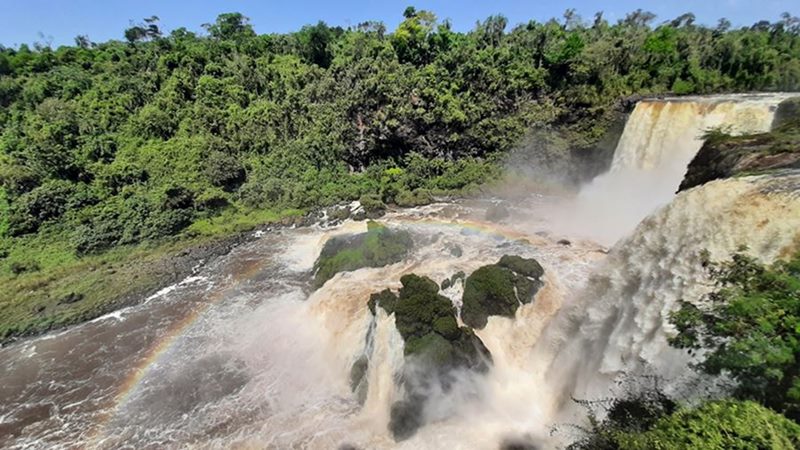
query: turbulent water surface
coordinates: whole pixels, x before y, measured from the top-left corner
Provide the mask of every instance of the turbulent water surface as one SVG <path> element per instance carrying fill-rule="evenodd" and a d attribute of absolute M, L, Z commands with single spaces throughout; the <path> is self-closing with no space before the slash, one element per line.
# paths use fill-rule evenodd
<path fill-rule="evenodd" d="M 681 194 L 636 226 L 623 220 L 610 236 L 592 229 L 608 226 L 579 200 L 532 195 L 511 207 L 512 217 L 493 225 L 482 220 L 489 202 L 460 202 L 392 212 L 381 220 L 389 226 L 410 231 L 415 244 L 410 256 L 396 265 L 338 274 L 317 291 L 311 289 L 312 266 L 326 240 L 336 235 L 364 231 L 366 223 L 349 221 L 332 228 L 313 227 L 271 232 L 200 269 L 197 274 L 135 306 L 79 326 L 0 349 L 0 448 L 322 448 L 434 448 L 495 449 L 505 440 L 537 442 L 549 448 L 568 442 L 571 436 L 551 432 L 552 425 L 582 421 L 569 397 L 604 398 L 620 375 L 653 367 L 675 380 L 687 375 L 687 356 L 666 346 L 666 316 L 678 299 L 698 300 L 706 290 L 699 255 L 702 248 L 721 259 L 743 244 L 764 261 L 774 259 L 800 243 L 800 173 L 786 172 L 777 175 L 716 181 Z M 390 405 L 400 396 L 395 380 L 403 364 L 403 342 L 390 317 L 380 309 L 374 322 L 366 306 L 369 294 L 387 288 L 397 289 L 401 275 L 414 272 L 440 281 L 459 271 L 469 272 L 508 253 L 536 258 L 545 269 L 545 284 L 531 304 L 520 307 L 514 319 L 491 317 L 485 329 L 475 331 L 493 355 L 493 365 L 487 374 L 459 374 L 451 391 L 431 392 L 423 427 L 409 440 L 395 443 L 387 429 Z M 668 133 L 659 120 L 637 108 L 618 150 L 665 163 L 648 163 L 651 177 L 667 179 L 675 190 L 680 180 L 660 145 L 640 144 L 656 132 Z M 759 99 L 752 105 L 686 103 L 640 106 L 665 110 L 692 108 L 704 111 L 756 108 L 761 121 L 768 124 L 774 101 Z M 349 368 L 362 354 L 369 357 L 367 396 L 362 406 L 349 387 Z M 460 307 L 461 283 L 441 292 Z M 741 114 L 713 121 L 736 126 Z M 581 226 L 565 226 L 566 218 L 585 217 Z M 614 236 L 626 236 L 608 252 L 603 245 L 615 242 Z M 646 214 L 664 202 L 653 198 Z"/>

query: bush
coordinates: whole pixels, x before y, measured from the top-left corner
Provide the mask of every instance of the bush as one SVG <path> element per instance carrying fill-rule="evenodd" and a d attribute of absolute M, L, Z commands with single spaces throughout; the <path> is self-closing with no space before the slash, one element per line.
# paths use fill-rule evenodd
<path fill-rule="evenodd" d="M 9 211 L 8 230 L 13 237 L 37 231 L 40 226 L 46 221 L 59 218 L 69 209 L 71 197 L 76 189 L 76 185 L 63 181 L 51 181 L 24 194 L 13 202 Z"/>
<path fill-rule="evenodd" d="M 758 450 L 762 449 L 779 450 L 795 450 L 800 448 L 800 425 L 775 412 L 753 402 L 717 401 L 707 403 L 696 409 L 682 409 L 658 421 L 651 430 L 641 433 L 622 433 L 616 439 L 620 450 Z"/>
<path fill-rule="evenodd" d="M 359 197 L 359 202 L 366 212 L 368 217 L 372 218 L 376 218 L 382 215 L 386 209 L 386 206 L 378 195 L 372 194 L 366 194 Z"/>
<path fill-rule="evenodd" d="M 434 201 L 433 197 L 429 190 L 425 189 L 417 189 L 411 192 L 403 190 L 398 193 L 395 197 L 395 202 L 398 206 L 405 207 L 413 207 L 427 205 Z"/>
<path fill-rule="evenodd" d="M 800 325 L 800 252 L 787 262 L 780 262 L 771 267 L 766 267 L 756 260 L 741 254 L 734 255 L 732 261 L 724 263 L 712 263 L 708 267 L 720 287 L 699 307 L 685 301 L 670 319 L 680 333 L 669 341 L 674 346 L 692 351 L 703 349 L 704 353 L 698 368 L 711 375 L 726 374 L 738 383 L 733 392 L 736 398 L 754 400 L 783 413 L 795 420 L 800 420 L 800 341 L 797 337 Z"/>
<path fill-rule="evenodd" d="M 23 259 L 11 261 L 9 265 L 9 269 L 13 274 L 18 275 L 29 272 L 35 272 L 40 270 L 40 266 L 38 262 L 32 259 L 25 258 Z"/>
<path fill-rule="evenodd" d="M 219 151 L 211 151 L 205 163 L 205 173 L 211 184 L 230 192 L 241 186 L 246 181 L 246 173 L 243 166 L 236 157 Z"/>

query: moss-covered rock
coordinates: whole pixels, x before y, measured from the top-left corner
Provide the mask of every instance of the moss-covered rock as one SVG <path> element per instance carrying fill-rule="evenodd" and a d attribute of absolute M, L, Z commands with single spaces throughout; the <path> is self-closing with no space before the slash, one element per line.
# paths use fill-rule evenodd
<path fill-rule="evenodd" d="M 405 398 L 392 405 L 389 428 L 396 440 L 409 438 L 422 424 L 422 414 L 427 398 L 425 394 L 432 383 L 438 383 L 440 388 L 447 390 L 452 383 L 451 372 L 455 369 L 464 369 L 482 372 L 487 370 L 491 356 L 482 342 L 469 328 L 459 327 L 455 316 L 456 312 L 449 299 L 439 294 L 439 286 L 429 278 L 412 274 L 401 277 L 402 287 L 397 296 L 387 290 L 371 295 L 369 302 L 370 310 L 374 312 L 377 306 L 393 308 L 396 327 L 404 341 L 405 368 L 400 381 Z"/>
<path fill-rule="evenodd" d="M 451 277 L 446 279 L 442 281 L 440 285 L 442 290 L 445 290 L 455 285 L 458 280 L 464 281 L 466 277 L 465 272 L 459 271 L 451 276 Z"/>
<path fill-rule="evenodd" d="M 386 289 L 380 292 L 371 294 L 368 303 L 368 307 L 372 314 L 376 315 L 376 307 L 380 306 L 385 311 L 387 315 L 391 315 L 394 311 L 397 300 L 397 296 L 390 289 Z"/>
<path fill-rule="evenodd" d="M 515 255 L 504 255 L 497 264 L 498 266 L 507 268 L 516 273 L 527 277 L 536 278 L 541 278 L 544 274 L 544 268 L 533 258 L 528 259 Z"/>
<path fill-rule="evenodd" d="M 337 273 L 344 271 L 350 271 L 366 267 L 380 267 L 401 261 L 407 254 L 412 245 L 412 241 L 409 233 L 402 230 L 391 230 L 384 226 L 375 222 L 368 222 L 368 232 L 354 235 L 335 237 L 329 240 L 325 245 L 315 265 L 315 274 L 314 285 L 317 289 Z"/>
<path fill-rule="evenodd" d="M 461 317 L 465 324 L 478 329 L 483 328 L 486 324 L 489 316 L 496 315 L 508 317 L 514 317 L 516 311 L 520 305 L 529 303 L 542 285 L 541 278 L 545 272 L 537 260 L 506 255 L 496 264 L 484 266 L 476 270 L 466 279 L 462 301 Z"/>

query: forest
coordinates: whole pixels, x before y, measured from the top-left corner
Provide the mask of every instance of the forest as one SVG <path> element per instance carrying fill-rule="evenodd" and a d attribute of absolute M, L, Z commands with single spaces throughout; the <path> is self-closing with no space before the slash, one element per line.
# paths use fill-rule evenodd
<path fill-rule="evenodd" d="M 345 28 L 318 23 L 288 34 L 256 34 L 244 14 L 221 14 L 199 34 L 180 28 L 164 34 L 155 15 L 120 32 L 121 39 L 97 44 L 84 35 L 76 37 L 74 46 L 23 45 L 0 49 L 0 279 L 28 292 L 25 276 L 38 274 L 39 287 L 49 271 L 75 266 L 114 249 L 118 256 L 144 245 L 150 248 L 168 240 L 227 234 L 338 202 L 358 200 L 406 205 L 424 202 L 433 195 L 467 194 L 500 174 L 504 156 L 525 140 L 545 139 L 543 163 L 567 167 L 578 182 L 582 166 L 597 166 L 597 144 L 606 135 L 630 96 L 790 90 L 800 88 L 800 20 L 787 13 L 778 20 L 735 29 L 725 18 L 714 27 L 698 25 L 691 13 L 660 23 L 652 13 L 639 10 L 612 24 L 599 13 L 589 21 L 568 10 L 563 19 L 510 25 L 504 16 L 491 16 L 463 34 L 430 12 L 409 7 L 396 31 L 376 21 Z"/>

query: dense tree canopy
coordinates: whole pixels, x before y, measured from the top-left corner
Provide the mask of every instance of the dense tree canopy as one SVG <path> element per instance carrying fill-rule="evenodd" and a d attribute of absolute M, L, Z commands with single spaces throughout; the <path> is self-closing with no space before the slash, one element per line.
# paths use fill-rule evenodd
<path fill-rule="evenodd" d="M 124 31 L 124 40 L 94 43 L 85 36 L 76 37 L 76 46 L 0 48 L 0 240 L 6 249 L 25 236 L 64 225 L 59 233 L 81 254 L 171 234 L 194 222 L 232 208 L 305 208 L 380 192 L 388 202 L 401 191 L 462 189 L 492 173 L 491 159 L 513 147 L 530 129 L 558 127 L 566 134 L 570 149 L 588 152 L 602 135 L 618 100 L 633 94 L 787 90 L 800 88 L 800 21 L 788 15 L 776 21 L 733 30 L 725 20 L 715 28 L 698 26 L 690 14 L 654 26 L 654 15 L 639 10 L 612 25 L 599 14 L 588 24 L 570 10 L 563 21 L 529 22 L 510 28 L 504 16 L 491 16 L 467 33 L 458 33 L 431 12 L 408 7 L 398 28 L 389 34 L 383 24 L 370 22 L 346 29 L 319 22 L 293 33 L 257 35 L 243 14 L 225 13 L 204 27 L 209 35 L 199 35 L 182 28 L 163 34 L 154 15 Z"/>

